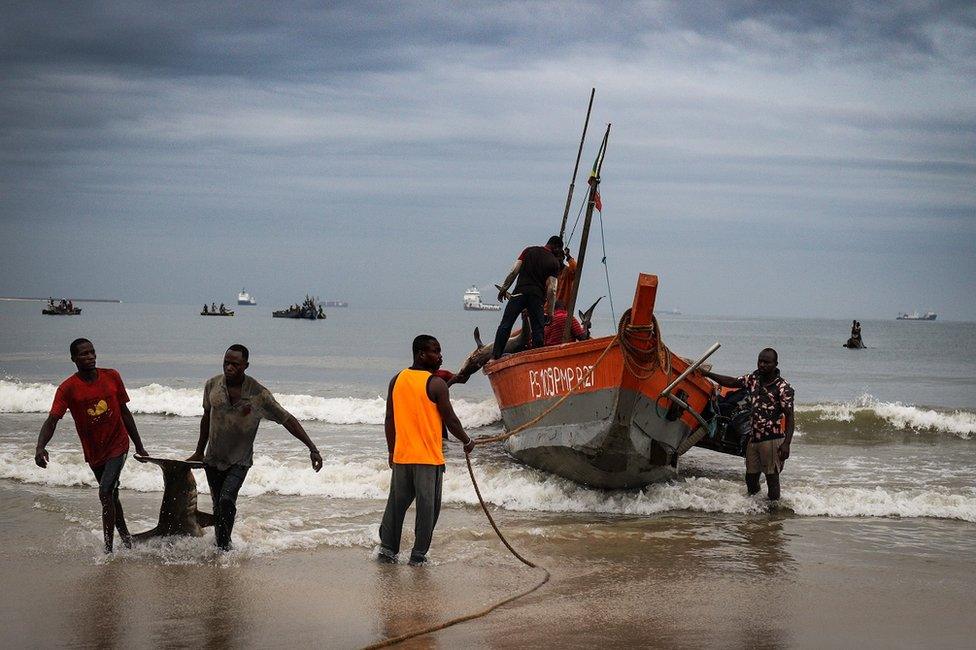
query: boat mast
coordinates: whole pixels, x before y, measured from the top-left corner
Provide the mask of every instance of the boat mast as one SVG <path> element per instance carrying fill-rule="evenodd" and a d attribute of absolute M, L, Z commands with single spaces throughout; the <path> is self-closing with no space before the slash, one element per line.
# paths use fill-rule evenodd
<path fill-rule="evenodd" d="M 609 122 L 598 153 L 597 159 L 594 165 L 594 173 L 591 177 L 588 201 L 577 260 L 577 265 L 573 282 L 573 287 L 567 306 L 568 315 L 562 337 L 562 342 L 567 342 L 570 337 L 571 330 L 576 303 L 585 257 L 587 242 L 600 179 L 600 175 L 607 145 L 611 125 Z"/>
<path fill-rule="evenodd" d="M 582 151 L 584 144 L 596 89 L 592 88 L 587 112 L 574 170 L 569 188 L 559 233 L 560 240 L 564 238 L 565 229 L 575 187 L 575 181 L 578 173 L 578 169 Z"/>

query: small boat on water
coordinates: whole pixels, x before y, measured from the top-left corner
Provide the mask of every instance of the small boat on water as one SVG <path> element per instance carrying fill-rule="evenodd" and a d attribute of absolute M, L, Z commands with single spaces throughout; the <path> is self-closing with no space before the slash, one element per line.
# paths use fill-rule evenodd
<path fill-rule="evenodd" d="M 200 312 L 200 316 L 234 316 L 235 312 L 232 310 L 226 310 L 222 312 L 218 310 L 216 311 L 206 310 Z"/>
<path fill-rule="evenodd" d="M 238 295 L 237 302 L 238 306 L 252 306 L 256 305 L 256 301 L 254 297 L 249 294 L 243 287 L 241 291 Z"/>
<path fill-rule="evenodd" d="M 83 309 L 74 306 L 72 300 L 62 299 L 56 303 L 53 298 L 49 298 L 46 306 L 42 310 L 42 315 L 79 315 Z"/>
<path fill-rule="evenodd" d="M 922 321 L 935 321 L 937 317 L 936 312 L 928 311 L 921 315 L 917 310 L 910 313 L 899 313 L 895 320 Z"/>
<path fill-rule="evenodd" d="M 315 300 L 306 295 L 305 300 L 300 304 L 292 305 L 285 309 L 281 310 L 273 311 L 272 316 L 276 318 L 303 319 L 310 320 L 323 320 L 327 318 L 321 304 L 317 304 Z"/>
<path fill-rule="evenodd" d="M 499 311 L 502 307 L 498 304 L 482 303 L 480 291 L 473 285 L 464 293 L 463 300 L 463 309 L 469 311 Z"/>

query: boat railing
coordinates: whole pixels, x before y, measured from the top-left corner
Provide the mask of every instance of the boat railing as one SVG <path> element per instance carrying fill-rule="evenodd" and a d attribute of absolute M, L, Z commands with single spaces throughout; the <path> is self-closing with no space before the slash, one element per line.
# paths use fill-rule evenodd
<path fill-rule="evenodd" d="M 709 430 L 709 425 L 700 414 L 681 398 L 671 393 L 686 377 L 696 370 L 716 351 L 721 347 L 720 343 L 716 342 L 706 350 L 704 354 L 674 379 L 659 395 L 657 399 L 658 403 L 663 397 L 677 404 L 683 409 L 691 414 L 701 425 L 705 430 Z"/>

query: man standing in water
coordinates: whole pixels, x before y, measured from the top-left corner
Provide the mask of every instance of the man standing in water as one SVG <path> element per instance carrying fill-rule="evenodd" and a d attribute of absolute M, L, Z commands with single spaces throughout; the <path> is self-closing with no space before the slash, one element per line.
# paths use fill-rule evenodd
<path fill-rule="evenodd" d="M 746 483 L 749 496 L 760 492 L 760 472 L 766 475 L 768 498 L 777 501 L 780 497 L 780 473 L 786 460 L 790 455 L 790 446 L 794 431 L 794 391 L 790 384 L 779 375 L 777 352 L 771 348 L 766 348 L 759 353 L 756 372 L 737 378 L 706 372 L 706 376 L 722 386 L 730 388 L 746 388 L 750 397 L 752 432 L 746 448 Z M 785 431 L 780 427 L 781 420 L 785 416 Z"/>
<path fill-rule="evenodd" d="M 225 552 L 231 548 L 231 535 L 236 515 L 236 502 L 239 491 L 253 462 L 253 446 L 261 418 L 269 419 L 284 426 L 292 435 L 308 447 L 313 470 L 317 472 L 321 469 L 323 462 L 318 450 L 295 417 L 281 407 L 269 391 L 245 372 L 249 364 L 249 351 L 244 345 L 234 344 L 227 349 L 223 361 L 223 373 L 208 380 L 205 386 L 203 398 L 204 413 L 200 423 L 200 435 L 196 451 L 187 461 L 203 461 L 213 502 L 216 546 Z"/>
<path fill-rule="evenodd" d="M 131 548 L 131 536 L 126 525 L 118 491 L 120 475 L 129 447 L 129 438 L 135 444 L 137 456 L 149 456 L 142 443 L 133 417 L 126 404 L 129 398 L 119 374 L 116 370 L 96 367 L 96 354 L 92 343 L 83 337 L 71 342 L 69 348 L 70 356 L 78 371 L 61 383 L 56 392 L 50 412 L 41 428 L 36 447 L 35 462 L 40 468 L 46 468 L 49 460 L 46 446 L 53 436 L 59 419 L 70 409 L 82 446 L 85 458 L 99 484 L 105 553 L 113 553 L 114 531 L 116 527 L 124 545 Z"/>
<path fill-rule="evenodd" d="M 498 296 L 499 301 L 509 300 L 497 329 L 491 358 L 496 359 L 501 357 L 514 324 L 523 310 L 527 310 L 531 328 L 533 348 L 542 348 L 544 341 L 544 325 L 547 320 L 551 320 L 557 288 L 557 279 L 562 269 L 562 258 L 563 254 L 562 241 L 559 236 L 551 236 L 545 246 L 531 246 L 523 250 L 500 288 Z M 508 288 L 517 278 L 513 293 L 509 297 Z M 547 317 L 544 321 L 544 305 L 549 306 Z"/>
<path fill-rule="evenodd" d="M 409 562 L 413 566 L 425 564 L 439 513 L 445 464 L 443 454 L 441 431 L 444 426 L 463 443 L 466 455 L 474 449 L 474 443 L 465 432 L 451 405 L 447 383 L 435 374 L 442 362 L 441 348 L 437 339 L 429 335 L 419 335 L 412 341 L 413 365 L 401 371 L 390 380 L 386 406 L 385 431 L 392 474 L 389 495 L 380 528 L 381 545 L 378 557 L 381 561 L 396 562 L 405 514 L 411 503 L 416 499 L 415 539 Z"/>

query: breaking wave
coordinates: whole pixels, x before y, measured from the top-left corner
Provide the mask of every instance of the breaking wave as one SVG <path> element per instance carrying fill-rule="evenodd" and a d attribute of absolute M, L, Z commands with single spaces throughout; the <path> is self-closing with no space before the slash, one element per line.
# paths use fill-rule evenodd
<path fill-rule="evenodd" d="M 937 409 L 894 402 L 879 401 L 868 394 L 846 402 L 802 405 L 797 406 L 797 423 L 801 434 L 850 434 L 877 438 L 895 434 L 947 434 L 963 439 L 972 439 L 976 431 L 976 413 L 964 410 Z M 321 422 L 338 425 L 382 425 L 385 417 L 385 399 L 379 396 L 372 398 L 332 397 L 280 393 L 276 395 L 280 403 L 300 420 Z M 196 388 L 174 388 L 154 383 L 143 387 L 129 389 L 130 409 L 137 413 L 186 417 L 202 416 L 201 391 Z M 0 413 L 42 413 L 49 410 L 56 388 L 53 384 L 0 380 Z M 486 426 L 500 421 L 500 412 L 494 400 L 474 401 L 455 399 L 453 405 L 464 426 L 471 429 Z"/>
<path fill-rule="evenodd" d="M 824 433 L 843 432 L 879 436 L 895 432 L 949 434 L 962 439 L 971 439 L 976 430 L 976 413 L 963 410 L 934 409 L 904 404 L 900 402 L 882 402 L 866 394 L 848 402 L 807 405 L 798 405 L 797 410 L 797 424 L 804 433 Z"/>
<path fill-rule="evenodd" d="M 680 481 L 654 485 L 639 491 L 605 491 L 588 489 L 575 483 L 515 464 L 475 460 L 475 469 L 484 498 L 494 505 L 512 511 L 637 516 L 647 516 L 672 511 L 741 514 L 766 512 L 766 499 L 746 496 L 742 481 L 722 478 L 693 476 Z M 856 488 L 815 484 L 793 481 L 781 503 L 801 516 L 939 518 L 976 522 L 976 490 L 953 491 L 945 487 L 928 485 L 910 489 L 892 487 Z M 371 500 L 382 503 L 389 489 L 389 470 L 384 459 L 348 460 L 330 456 L 318 475 L 296 461 L 281 461 L 266 455 L 258 455 L 240 494 L 250 496 L 267 494 L 338 499 Z M 95 486 L 95 481 L 79 452 L 59 452 L 47 470 L 34 466 L 28 449 L 0 452 L 0 478 L 48 486 Z M 141 492 L 162 492 L 161 472 L 155 466 L 129 461 L 123 470 L 121 488 Z M 444 503 L 475 507 L 478 502 L 466 472 L 453 462 L 444 479 L 443 497 Z M 206 495 L 208 487 L 201 472 L 197 472 L 199 492 Z M 348 542 L 355 545 L 365 532 L 357 528 Z"/>
<path fill-rule="evenodd" d="M 363 424 L 382 425 L 385 417 L 385 399 L 378 396 L 374 398 L 356 398 L 348 397 L 328 398 L 302 394 L 279 394 L 275 396 L 281 404 L 299 420 L 316 421 L 339 425 Z M 143 387 L 128 389 L 130 399 L 129 408 L 135 413 L 189 417 L 202 416 L 202 389 L 174 388 L 154 383 Z M 0 413 L 44 413 L 49 410 L 57 387 L 52 384 L 0 380 Z M 464 399 L 456 399 L 451 401 L 464 427 L 477 428 L 500 420 L 500 412 L 494 400 L 471 402 Z"/>

